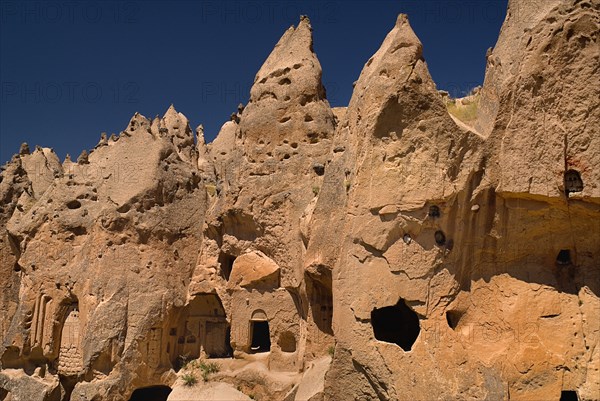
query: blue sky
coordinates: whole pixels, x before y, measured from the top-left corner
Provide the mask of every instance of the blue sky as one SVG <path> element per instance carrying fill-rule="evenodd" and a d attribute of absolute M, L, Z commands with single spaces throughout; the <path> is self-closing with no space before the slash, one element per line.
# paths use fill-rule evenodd
<path fill-rule="evenodd" d="M 310 17 L 313 26 L 314 48 L 323 68 L 323 79 L 331 106 L 346 106 L 352 93 L 352 83 L 357 79 L 364 64 L 377 49 L 401 12 L 407 13 L 412 26 L 424 45 L 424 55 L 438 88 L 448 90 L 457 97 L 483 81 L 486 49 L 495 45 L 506 12 L 507 0 L 311 1 L 39 1 L 19 1 L 1 0 L 0 8 L 0 164 L 9 160 L 23 142 L 51 147 L 63 158 L 69 152 L 74 158 L 84 149 L 94 148 L 102 132 L 119 134 L 136 111 L 148 117 L 164 114 L 171 103 L 189 118 L 193 128 L 203 123 L 207 140 L 211 141 L 239 103 L 247 103 L 254 76 L 284 31 L 304 14 Z"/>

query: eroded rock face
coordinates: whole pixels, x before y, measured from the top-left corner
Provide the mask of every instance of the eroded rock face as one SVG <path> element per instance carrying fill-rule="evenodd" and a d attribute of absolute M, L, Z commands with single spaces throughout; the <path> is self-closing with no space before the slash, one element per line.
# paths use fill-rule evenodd
<path fill-rule="evenodd" d="M 321 79 L 321 67 L 312 48 L 312 30 L 307 17 L 286 31 L 257 74 L 247 106 L 240 106 L 212 144 L 205 144 L 201 125 L 193 134 L 184 115 L 171 106 L 162 118 L 148 119 L 136 113 L 119 137 L 103 135 L 94 150 L 61 164 L 51 149 L 23 147 L 3 169 L 0 190 L 1 331 L 0 400 L 127 400 L 136 389 L 158 385 L 175 387 L 169 399 L 219 399 L 223 392 L 237 399 L 318 400 L 559 399 L 562 392 L 576 392 L 581 400 L 600 400 L 600 280 L 599 109 L 598 1 L 548 1 L 538 8 L 523 0 L 512 0 L 497 46 L 489 55 L 478 117 L 472 127 L 451 117 L 423 59 L 421 43 L 402 14 L 378 51 L 365 64 L 348 107 L 330 108 Z M 218 361 L 222 368 L 192 389 L 185 388 L 183 372 L 200 374 L 184 362 L 199 358 Z"/>

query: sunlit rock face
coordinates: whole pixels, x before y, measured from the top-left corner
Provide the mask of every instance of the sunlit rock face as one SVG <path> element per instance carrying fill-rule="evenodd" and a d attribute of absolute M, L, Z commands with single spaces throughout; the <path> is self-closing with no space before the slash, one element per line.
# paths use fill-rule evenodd
<path fill-rule="evenodd" d="M 425 400 L 440 399 L 505 400 L 600 399 L 600 174 L 598 50 L 599 2 L 590 0 L 548 1 L 536 7 L 526 0 L 512 0 L 496 47 L 488 53 L 486 79 L 478 94 L 477 116 L 466 123 L 451 115 L 428 71 L 421 43 L 402 14 L 375 54 L 364 65 L 348 107 L 330 108 L 321 79 L 321 66 L 313 50 L 311 22 L 305 17 L 285 32 L 257 74 L 247 104 L 239 107 L 212 143 L 205 144 L 202 125 L 193 132 L 186 117 L 171 106 L 162 117 L 148 119 L 137 112 L 119 136 L 103 137 L 94 149 L 61 163 L 52 149 L 23 145 L 0 174 L 0 335 L 0 401 L 201 400 Z"/>

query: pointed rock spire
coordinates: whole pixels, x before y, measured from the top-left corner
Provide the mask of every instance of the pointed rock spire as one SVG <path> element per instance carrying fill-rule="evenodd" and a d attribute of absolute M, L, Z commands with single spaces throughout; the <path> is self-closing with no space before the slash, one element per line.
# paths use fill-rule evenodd
<path fill-rule="evenodd" d="M 400 14 L 393 29 L 387 35 L 378 51 L 367 61 L 356 84 L 348 111 L 348 118 L 364 126 L 375 126 L 374 135 L 379 137 L 387 135 L 389 130 L 395 130 L 412 122 L 424 119 L 422 113 L 435 114 L 447 114 L 445 106 L 428 71 L 426 64 L 423 58 L 423 49 L 421 43 L 409 24 L 408 17 L 404 14 Z"/>
<path fill-rule="evenodd" d="M 77 160 L 77 163 L 81 165 L 83 164 L 87 164 L 89 163 L 88 159 L 89 155 L 87 151 L 85 150 L 83 150 L 79 156 Z"/>
<path fill-rule="evenodd" d="M 127 135 L 131 135 L 134 132 L 141 128 L 142 129 L 147 130 L 150 125 L 150 121 L 144 116 L 137 112 L 136 112 L 130 121 L 127 127 L 123 132 Z"/>
<path fill-rule="evenodd" d="M 191 161 L 195 158 L 195 151 L 194 136 L 188 120 L 182 113 L 177 112 L 177 111 L 172 103 L 160 121 L 160 128 L 159 130 L 162 135 L 170 138 L 174 145 L 177 147 L 179 156 L 184 160 Z"/>
<path fill-rule="evenodd" d="M 239 119 L 243 142 L 251 159 L 261 159 L 265 155 L 273 152 L 274 148 L 283 144 L 284 139 L 291 143 L 316 143 L 323 139 L 331 137 L 333 133 L 333 115 L 325 94 L 325 90 L 321 82 L 322 70 L 312 46 L 312 30 L 309 19 L 304 16 L 297 27 L 290 27 L 283 35 L 256 75 L 255 81 L 251 89 L 250 100 Z M 255 145 L 260 143 L 265 144 L 258 151 Z"/>

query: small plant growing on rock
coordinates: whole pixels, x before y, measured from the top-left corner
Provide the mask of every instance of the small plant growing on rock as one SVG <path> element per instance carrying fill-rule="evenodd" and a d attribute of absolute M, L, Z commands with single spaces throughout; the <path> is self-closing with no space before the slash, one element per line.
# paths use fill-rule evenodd
<path fill-rule="evenodd" d="M 332 357 L 333 357 L 335 352 L 335 348 L 334 346 L 330 346 L 328 349 L 328 354 Z"/>
<path fill-rule="evenodd" d="M 320 193 L 319 192 L 320 188 L 318 186 L 314 186 L 312 187 L 312 191 L 315 197 L 316 196 Z"/>
<path fill-rule="evenodd" d="M 217 363 L 211 362 L 207 363 L 203 361 L 201 361 L 199 365 L 199 367 L 202 372 L 202 377 L 204 381 L 208 381 L 209 375 L 214 373 L 218 373 L 220 371 L 220 367 Z"/>
<path fill-rule="evenodd" d="M 190 387 L 195 385 L 196 383 L 197 385 L 197 379 L 195 375 L 191 373 L 185 373 L 185 374 L 181 376 L 182 381 L 185 386 L 189 386 Z"/>

